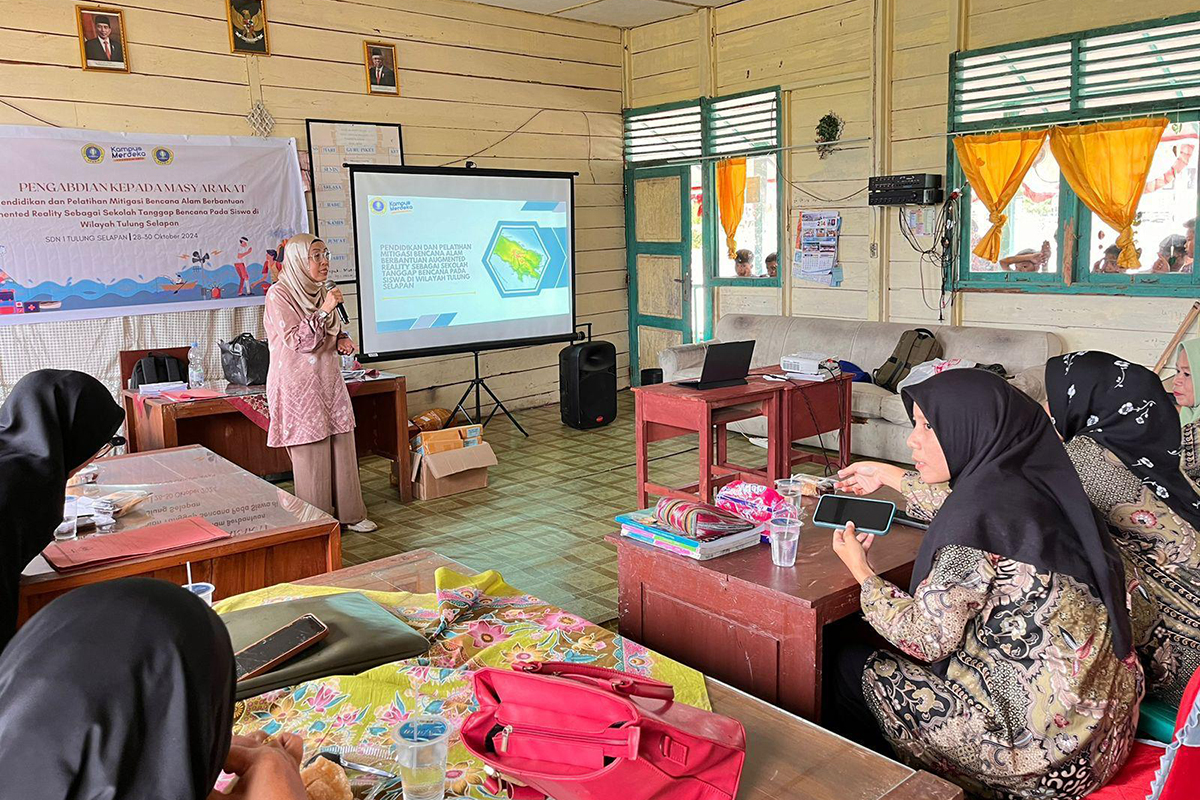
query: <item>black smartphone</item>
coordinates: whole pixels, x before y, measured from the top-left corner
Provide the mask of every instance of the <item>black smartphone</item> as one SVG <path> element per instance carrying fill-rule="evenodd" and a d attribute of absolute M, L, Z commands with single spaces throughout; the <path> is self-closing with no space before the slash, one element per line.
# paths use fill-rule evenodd
<path fill-rule="evenodd" d="M 907 513 L 897 510 L 893 522 L 922 530 L 927 530 L 929 526 L 929 522 L 908 515 Z"/>
<path fill-rule="evenodd" d="M 241 681 L 265 673 L 325 638 L 329 632 L 328 627 L 312 614 L 305 614 L 294 621 L 241 650 L 235 654 L 236 670 L 236 681 Z"/>
<path fill-rule="evenodd" d="M 896 511 L 896 506 L 893 502 L 850 496 L 828 494 L 821 497 L 813 516 L 814 525 L 831 528 L 840 528 L 852 521 L 857 531 L 882 535 L 887 533 Z"/>

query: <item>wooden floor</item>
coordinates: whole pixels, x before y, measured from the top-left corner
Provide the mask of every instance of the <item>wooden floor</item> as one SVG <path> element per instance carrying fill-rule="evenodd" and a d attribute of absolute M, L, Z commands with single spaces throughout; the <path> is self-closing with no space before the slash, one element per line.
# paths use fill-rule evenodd
<path fill-rule="evenodd" d="M 531 435 L 525 440 L 504 417 L 495 418 L 484 433 L 498 456 L 499 465 L 491 470 L 488 489 L 402 507 L 388 483 L 386 461 L 374 457 L 361 462 L 364 493 L 370 516 L 381 528 L 370 534 L 343 533 L 343 563 L 350 565 L 420 548 L 429 548 L 475 569 L 497 569 L 512 585 L 599 624 L 617 617 L 617 569 L 615 549 L 602 540 L 615 529 L 614 516 L 635 509 L 633 398 L 628 390 L 620 394 L 618 420 L 609 426 L 591 431 L 576 431 L 561 424 L 558 405 L 517 412 L 518 419 Z M 697 439 L 693 435 L 651 446 L 651 475 L 681 485 L 696 480 Z M 731 460 L 752 464 L 765 462 L 765 451 L 748 443 L 743 437 L 730 434 Z"/>

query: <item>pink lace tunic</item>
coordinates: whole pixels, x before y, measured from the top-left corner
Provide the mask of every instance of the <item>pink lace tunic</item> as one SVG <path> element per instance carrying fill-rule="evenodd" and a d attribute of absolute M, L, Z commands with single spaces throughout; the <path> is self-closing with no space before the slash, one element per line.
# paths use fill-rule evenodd
<path fill-rule="evenodd" d="M 315 314 L 306 315 L 284 287 L 277 284 L 270 288 L 266 296 L 264 319 L 270 353 L 267 391 L 270 413 L 268 446 L 284 447 L 317 442 L 336 434 L 353 430 L 355 423 L 351 402 L 342 376 L 336 338 L 328 333 Z"/>

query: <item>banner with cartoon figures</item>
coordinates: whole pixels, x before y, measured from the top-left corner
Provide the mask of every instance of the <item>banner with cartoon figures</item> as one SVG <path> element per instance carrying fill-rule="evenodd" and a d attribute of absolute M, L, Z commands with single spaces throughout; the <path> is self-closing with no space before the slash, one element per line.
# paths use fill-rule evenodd
<path fill-rule="evenodd" d="M 280 261 L 287 238 L 308 229 L 304 193 L 294 139 L 134 134 L 0 125 L 0 252 L 0 326 L 56 320 L 84 319 L 261 304 Z"/>

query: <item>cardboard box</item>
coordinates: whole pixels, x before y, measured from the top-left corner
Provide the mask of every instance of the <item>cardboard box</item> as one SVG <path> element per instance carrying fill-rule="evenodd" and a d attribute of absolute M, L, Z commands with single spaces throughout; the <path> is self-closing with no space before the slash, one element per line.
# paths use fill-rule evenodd
<path fill-rule="evenodd" d="M 413 474 L 414 493 L 418 499 L 427 500 L 486 487 L 488 483 L 488 468 L 498 463 L 491 446 L 484 441 L 469 447 L 462 447 L 460 441 L 460 447 L 448 451 L 418 456 L 414 461 Z"/>
<path fill-rule="evenodd" d="M 429 441 L 414 449 L 415 455 L 431 455 L 479 445 L 483 440 L 479 437 L 471 437 L 466 439 L 448 438 Z"/>
<path fill-rule="evenodd" d="M 411 447 L 414 452 L 421 454 L 430 454 L 463 447 L 463 442 L 471 439 L 482 440 L 482 425 L 474 424 L 432 431 L 422 431 L 411 441 Z"/>

